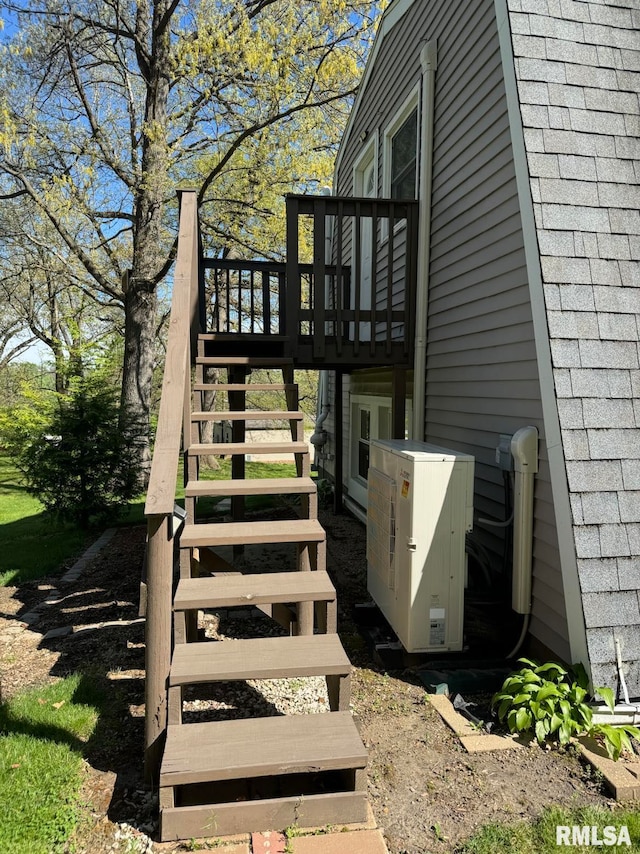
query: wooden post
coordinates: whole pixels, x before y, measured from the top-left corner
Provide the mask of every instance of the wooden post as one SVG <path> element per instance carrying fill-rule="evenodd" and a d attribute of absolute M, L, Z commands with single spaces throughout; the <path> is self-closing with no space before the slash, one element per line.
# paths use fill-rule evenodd
<path fill-rule="evenodd" d="M 170 527 L 172 520 L 169 515 L 156 515 L 148 517 L 147 569 L 147 607 L 145 640 L 146 644 L 145 657 L 146 676 L 145 685 L 145 778 L 150 782 L 157 782 L 166 732 L 167 720 L 168 682 L 171 656 L 171 617 L 173 546 Z"/>
<path fill-rule="evenodd" d="M 334 487 L 334 514 L 338 515 L 342 513 L 343 484 L 343 467 L 342 463 L 343 449 L 343 437 L 342 374 L 338 369 L 335 373 L 335 397 L 334 402 L 335 432 L 335 456 Z"/>
<path fill-rule="evenodd" d="M 398 365 L 394 365 L 392 371 L 392 439 L 405 439 L 405 434 L 406 389 L 406 369 Z"/>

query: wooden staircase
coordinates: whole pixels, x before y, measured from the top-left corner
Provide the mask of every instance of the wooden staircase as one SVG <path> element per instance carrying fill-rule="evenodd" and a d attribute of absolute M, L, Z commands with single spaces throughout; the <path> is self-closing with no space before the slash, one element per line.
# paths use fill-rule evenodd
<path fill-rule="evenodd" d="M 159 773 L 162 841 L 300 826 L 366 821 L 365 771 L 367 755 L 349 710 L 350 664 L 336 633 L 337 613 L 336 592 L 326 569 L 326 534 L 317 519 L 317 494 L 312 478 L 291 361 L 275 353 L 246 355 L 224 354 L 224 338 L 202 334 L 197 340 L 196 375 L 192 389 L 193 411 L 185 416 L 186 520 L 178 539 L 179 575 L 173 597 L 173 650 L 168 680 L 166 740 Z M 276 716 L 197 723 L 183 722 L 183 705 L 186 688 L 257 679 L 274 679 L 323 676 L 326 680 L 329 709 L 325 713 Z M 287 629 L 287 635 L 216 641 L 203 639 L 198 620 L 199 611 L 240 607 L 258 606 Z M 248 545 L 289 544 L 296 554 L 293 571 L 269 571 L 245 558 L 242 573 L 223 559 L 218 550 L 231 546 L 237 555 Z M 297 496 L 298 519 L 246 520 L 244 503 L 247 497 L 266 494 Z M 289 453 L 295 461 L 297 477 L 245 479 L 246 455 Z M 257 420 L 290 425 L 291 442 L 247 442 L 246 423 Z M 224 482 L 199 479 L 202 455 L 231 455 L 233 478 Z M 198 501 L 205 496 L 231 498 L 233 521 L 212 521 L 198 518 Z M 211 419 L 231 422 L 233 434 L 231 443 L 202 442 L 202 426 Z M 285 397 L 282 411 L 257 411 L 255 394 L 278 391 Z M 270 367 L 283 371 L 283 383 L 251 383 L 251 369 Z M 202 398 L 207 389 L 228 397 L 225 411 L 205 412 Z M 206 367 L 217 367 L 228 376 L 212 389 L 204 379 Z"/>

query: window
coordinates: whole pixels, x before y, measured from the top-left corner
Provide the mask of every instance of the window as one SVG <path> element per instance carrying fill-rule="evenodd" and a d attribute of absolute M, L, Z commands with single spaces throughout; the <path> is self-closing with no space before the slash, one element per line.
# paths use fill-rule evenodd
<path fill-rule="evenodd" d="M 370 395 L 352 394 L 350 404 L 350 460 L 348 472 L 348 492 L 350 497 L 364 508 L 367 504 L 367 494 L 368 472 L 370 460 L 370 441 L 376 439 L 390 439 L 392 426 L 392 400 L 388 397 Z M 411 402 L 407 401 L 406 418 L 411 419 Z"/>
<path fill-rule="evenodd" d="M 390 193 L 391 198 L 403 199 L 416 198 L 417 158 L 417 106 L 391 138 Z"/>
<path fill-rule="evenodd" d="M 379 398 L 368 396 L 353 395 L 351 399 L 351 458 L 349 476 L 349 494 L 363 506 L 366 506 L 367 485 L 370 456 L 370 441 L 377 438 L 384 439 L 390 438 L 391 412 L 391 401 L 387 398 Z"/>
<path fill-rule="evenodd" d="M 418 181 L 419 115 L 419 104 L 420 88 L 418 84 L 384 130 L 383 143 L 383 196 L 387 198 L 410 199 L 417 199 Z M 381 224 L 381 235 L 383 239 L 388 237 L 388 220 L 383 220 Z M 401 225 L 397 222 L 396 229 Z"/>

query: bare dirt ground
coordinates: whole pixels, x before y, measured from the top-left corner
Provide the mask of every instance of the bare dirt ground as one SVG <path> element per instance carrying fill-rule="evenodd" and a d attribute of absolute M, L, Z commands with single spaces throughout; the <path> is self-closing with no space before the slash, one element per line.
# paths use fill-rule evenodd
<path fill-rule="evenodd" d="M 326 514 L 322 520 L 328 532 L 329 569 L 339 591 L 339 631 L 354 665 L 353 709 L 369 752 L 369 799 L 378 825 L 383 828 L 391 854 L 442 854 L 453 851 L 481 825 L 495 821 L 510 821 L 537 816 L 545 805 L 613 804 L 594 776 L 574 754 L 532 748 L 468 755 L 425 698 L 425 690 L 410 667 L 387 672 L 376 662 L 353 620 L 352 605 L 366 600 L 365 528 L 351 517 Z M 189 844 L 159 844 L 157 840 L 157 801 L 142 780 L 143 728 L 144 626 L 138 615 L 139 580 L 144 548 L 144 529 L 121 529 L 76 582 L 64 584 L 57 578 L 0 590 L 0 662 L 3 697 L 78 671 L 103 689 L 104 702 L 97 729 L 87 745 L 83 819 L 74 843 L 74 851 L 95 853 L 187 850 Z M 42 609 L 40 621 L 28 628 L 20 618 L 48 598 L 55 600 Z M 73 634 L 45 637 L 47 631 L 73 625 Z"/>

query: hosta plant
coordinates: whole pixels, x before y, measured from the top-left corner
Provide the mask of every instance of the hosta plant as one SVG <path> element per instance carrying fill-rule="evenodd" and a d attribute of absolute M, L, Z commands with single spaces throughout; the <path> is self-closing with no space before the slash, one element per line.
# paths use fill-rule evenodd
<path fill-rule="evenodd" d="M 533 734 L 539 743 L 552 742 L 566 745 L 572 737 L 586 734 L 602 742 L 611 758 L 617 760 L 624 749 L 632 751 L 630 737 L 640 737 L 640 730 L 635 727 L 604 724 L 593 724 L 592 710 L 589 704 L 589 689 L 588 678 L 583 667 L 579 664 L 569 670 L 554 662 L 539 664 L 526 658 L 520 658 L 522 667 L 507 678 L 499 692 L 494 695 L 492 704 L 500 721 L 505 722 L 511 733 Z M 595 693 L 600 696 L 613 713 L 614 705 L 613 692 L 608 688 L 596 688 Z"/>

